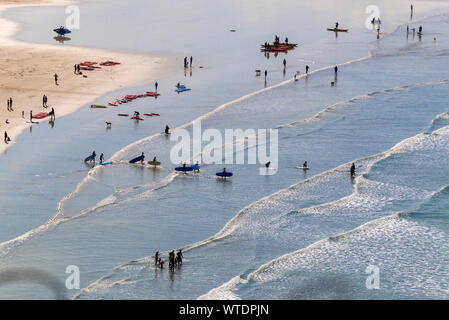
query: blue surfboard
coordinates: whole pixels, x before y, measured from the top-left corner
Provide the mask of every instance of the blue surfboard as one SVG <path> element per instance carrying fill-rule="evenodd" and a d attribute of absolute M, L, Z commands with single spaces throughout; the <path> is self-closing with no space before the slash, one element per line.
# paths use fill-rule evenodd
<path fill-rule="evenodd" d="M 108 161 L 110 162 L 106 162 L 99 164 L 101 165 L 105 165 L 112 164 L 112 161 Z"/>
<path fill-rule="evenodd" d="M 191 166 L 189 167 L 185 166 L 187 167 L 177 167 L 176 166 L 175 171 L 185 172 L 192 171 L 195 169 Z"/>
<path fill-rule="evenodd" d="M 190 88 L 182 87 L 179 88 L 175 90 L 175 91 L 179 93 L 179 92 L 183 92 L 191 90 Z"/>
<path fill-rule="evenodd" d="M 364 166 L 362 165 L 358 165 L 355 169 L 357 170 L 358 169 Z M 349 170 L 345 171 L 349 173 L 351 171 Z"/>
<path fill-rule="evenodd" d="M 60 29 L 62 28 L 55 28 L 57 29 L 53 29 L 53 31 L 62 36 L 66 34 L 70 33 L 72 32 L 68 29 L 66 28 Z"/>
<path fill-rule="evenodd" d="M 92 161 L 93 160 L 93 156 L 91 155 L 87 157 L 84 159 L 84 162 Z"/>
<path fill-rule="evenodd" d="M 234 173 L 228 172 L 217 172 L 216 175 L 220 177 L 231 177 L 233 174 Z"/>
<path fill-rule="evenodd" d="M 144 158 L 144 156 L 140 155 L 142 156 L 139 156 L 130 160 L 129 163 L 135 163 L 139 161 L 142 161 Z"/>
<path fill-rule="evenodd" d="M 200 169 L 200 165 L 199 164 L 196 164 L 191 166 L 194 170 L 199 170 Z"/>

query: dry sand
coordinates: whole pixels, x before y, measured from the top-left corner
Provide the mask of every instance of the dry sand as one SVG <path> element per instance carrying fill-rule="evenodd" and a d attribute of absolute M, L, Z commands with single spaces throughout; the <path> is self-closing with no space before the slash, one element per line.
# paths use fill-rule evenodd
<path fill-rule="evenodd" d="M 16 141 L 21 131 L 31 125 L 26 123 L 29 119 L 30 109 L 35 114 L 39 112 L 49 112 L 52 106 L 55 110 L 56 118 L 73 112 L 104 94 L 123 87 L 129 87 L 146 83 L 157 80 L 166 70 L 169 58 L 165 57 L 131 54 L 70 46 L 35 44 L 26 43 L 13 40 L 11 36 L 19 31 L 19 26 L 12 21 L 0 18 L 0 131 L 2 139 L 0 143 L 0 153 Z M 118 61 L 120 65 L 102 67 L 94 71 L 82 71 L 88 78 L 74 74 L 74 65 L 84 61 L 102 62 L 107 60 Z M 20 5 L 46 5 L 50 4 L 67 5 L 68 1 L 46 1 L 42 0 L 30 1 L 10 0 L 4 1 L 0 0 L 0 13 L 9 7 L 14 7 Z M 13 100 L 13 112 L 8 112 L 7 107 L 7 101 L 11 96 Z M 43 108 L 42 103 L 43 94 L 47 95 L 49 108 Z M 11 139 L 9 144 L 3 143 L 3 137 L 6 130 Z M 54 76 L 55 72 L 59 78 L 59 85 L 55 85 Z M 25 118 L 21 117 L 24 110 Z M 147 90 L 152 91 L 152 87 Z"/>

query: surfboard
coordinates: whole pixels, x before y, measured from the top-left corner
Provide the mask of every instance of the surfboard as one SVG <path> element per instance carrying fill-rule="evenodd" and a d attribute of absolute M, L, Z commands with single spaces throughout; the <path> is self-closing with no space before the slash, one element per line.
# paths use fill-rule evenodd
<path fill-rule="evenodd" d="M 99 164 L 101 165 L 107 165 L 112 164 L 112 161 L 108 161 L 110 162 L 105 162 Z"/>
<path fill-rule="evenodd" d="M 196 164 L 191 166 L 194 170 L 199 170 L 200 169 L 200 165 L 199 164 Z"/>
<path fill-rule="evenodd" d="M 140 155 L 142 156 L 139 156 L 130 160 L 129 163 L 135 163 L 139 161 L 142 161 L 144 158 L 144 156 Z"/>
<path fill-rule="evenodd" d="M 355 167 L 356 170 L 362 167 L 363 167 L 363 165 L 359 165 Z M 346 170 L 347 173 L 350 173 L 350 170 Z"/>
<path fill-rule="evenodd" d="M 309 168 L 308 167 L 300 166 L 296 166 L 294 167 L 298 169 L 309 170 Z"/>
<path fill-rule="evenodd" d="M 156 166 L 161 164 L 161 162 L 157 161 L 148 161 L 148 164 Z"/>
<path fill-rule="evenodd" d="M 220 177 L 231 177 L 233 174 L 234 173 L 228 172 L 217 172 L 216 175 Z"/>
<path fill-rule="evenodd" d="M 340 32 L 348 32 L 348 29 L 344 29 L 332 28 L 327 28 L 327 31 Z"/>
<path fill-rule="evenodd" d="M 191 90 L 190 88 L 184 88 L 186 87 L 182 88 L 179 88 L 175 90 L 175 91 L 179 93 L 179 92 L 183 92 Z"/>
<path fill-rule="evenodd" d="M 106 106 L 100 105 L 91 105 L 90 108 L 108 108 Z"/>
<path fill-rule="evenodd" d="M 93 156 L 91 155 L 87 157 L 84 159 L 84 162 L 92 161 L 93 160 Z"/>
<path fill-rule="evenodd" d="M 187 166 L 185 167 L 177 167 L 176 166 L 175 171 L 186 172 L 195 170 L 192 168 L 194 167 L 189 167 Z"/>

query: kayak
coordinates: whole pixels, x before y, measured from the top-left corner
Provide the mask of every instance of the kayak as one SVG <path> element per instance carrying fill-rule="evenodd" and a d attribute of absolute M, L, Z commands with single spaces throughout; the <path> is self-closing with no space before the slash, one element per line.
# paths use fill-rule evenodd
<path fill-rule="evenodd" d="M 289 48 L 285 46 L 282 46 L 278 47 L 272 47 L 268 49 L 266 48 L 261 49 L 262 52 L 285 52 L 289 50 Z"/>
<path fill-rule="evenodd" d="M 49 116 L 50 114 L 45 112 L 41 112 L 39 113 L 38 113 L 32 116 L 32 118 L 41 119 L 42 119 Z"/>
<path fill-rule="evenodd" d="M 340 32 L 348 32 L 348 29 L 344 29 L 332 28 L 327 28 L 327 31 Z"/>
<path fill-rule="evenodd" d="M 131 119 L 138 120 L 143 120 L 145 119 L 136 116 L 132 116 L 134 117 L 131 117 Z"/>
<path fill-rule="evenodd" d="M 156 97 L 160 95 L 161 94 L 159 94 L 155 92 L 151 92 L 150 91 L 146 92 L 147 97 L 148 96 L 152 96 Z"/>
<path fill-rule="evenodd" d="M 100 105 L 91 105 L 90 108 L 108 108 L 106 106 Z"/>
<path fill-rule="evenodd" d="M 119 114 L 116 115 L 120 116 L 129 116 L 129 114 L 124 114 L 119 113 Z"/>
<path fill-rule="evenodd" d="M 145 113 L 144 112 L 144 116 L 153 116 L 153 114 Z"/>
<path fill-rule="evenodd" d="M 117 106 L 117 103 L 115 102 L 109 102 L 108 104 L 111 106 Z"/>

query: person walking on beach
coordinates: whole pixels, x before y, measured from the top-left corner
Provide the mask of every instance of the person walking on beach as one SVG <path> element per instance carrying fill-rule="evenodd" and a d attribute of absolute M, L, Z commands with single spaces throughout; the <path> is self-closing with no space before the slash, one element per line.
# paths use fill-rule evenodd
<path fill-rule="evenodd" d="M 58 85 L 58 75 L 55 73 L 54 75 L 55 85 Z"/>
<path fill-rule="evenodd" d="M 159 251 L 156 251 L 155 256 L 155 263 L 153 264 L 157 265 L 159 261 Z"/>
<path fill-rule="evenodd" d="M 355 165 L 353 162 L 350 169 L 350 174 L 352 178 L 355 174 Z"/>
<path fill-rule="evenodd" d="M 44 93 L 43 98 L 43 107 L 45 108 L 49 107 L 47 105 L 47 97 Z"/>
<path fill-rule="evenodd" d="M 193 59 L 192 55 L 190 58 L 190 67 L 192 67 Z"/>
<path fill-rule="evenodd" d="M 22 118 L 24 118 L 24 111 L 22 109 Z"/>
<path fill-rule="evenodd" d="M 74 74 L 78 73 L 77 72 L 77 64 L 75 64 L 74 67 Z"/>
<path fill-rule="evenodd" d="M 51 118 L 49 119 L 54 121 L 55 119 L 55 112 L 54 108 L 52 108 L 50 114 Z"/>
<path fill-rule="evenodd" d="M 32 119 L 33 117 L 32 110 L 30 110 L 30 122 L 33 123 Z"/>
<path fill-rule="evenodd" d="M 267 71 L 266 69 L 264 73 L 265 77 L 265 81 L 267 77 Z"/>
<path fill-rule="evenodd" d="M 335 77 L 337 75 L 338 71 L 338 66 L 335 66 L 334 69 Z"/>
<path fill-rule="evenodd" d="M 8 111 L 13 111 L 13 110 L 12 106 L 13 102 L 12 98 L 10 97 L 8 101 Z"/>
<path fill-rule="evenodd" d="M 80 66 L 78 63 L 77 68 L 77 73 L 80 74 Z"/>
<path fill-rule="evenodd" d="M 283 64 L 285 70 L 286 68 L 286 60 L 284 57 Z"/>
<path fill-rule="evenodd" d="M 7 111 L 10 111 L 10 101 L 8 98 L 7 103 Z"/>
<path fill-rule="evenodd" d="M 184 60 L 184 68 L 187 68 L 188 66 L 187 57 L 185 57 Z"/>
<path fill-rule="evenodd" d="M 309 67 L 307 64 L 305 68 L 306 68 L 306 74 L 308 74 L 309 68 Z"/>
<path fill-rule="evenodd" d="M 157 92 L 158 84 L 157 80 L 155 83 L 155 92 Z"/>
<path fill-rule="evenodd" d="M 10 138 L 9 138 L 7 133 L 5 130 L 4 135 L 4 141 L 7 145 L 8 143 L 9 140 L 10 142 Z"/>

